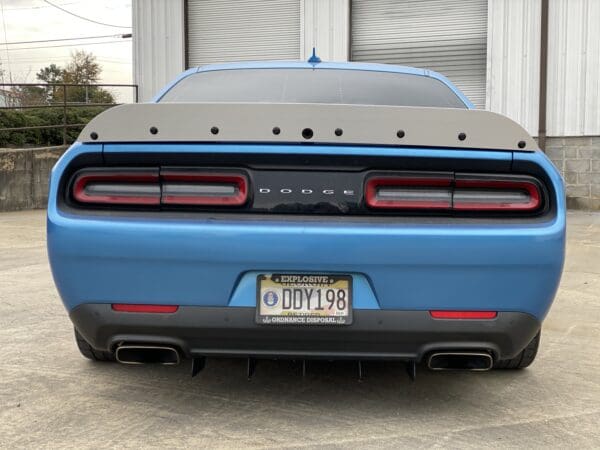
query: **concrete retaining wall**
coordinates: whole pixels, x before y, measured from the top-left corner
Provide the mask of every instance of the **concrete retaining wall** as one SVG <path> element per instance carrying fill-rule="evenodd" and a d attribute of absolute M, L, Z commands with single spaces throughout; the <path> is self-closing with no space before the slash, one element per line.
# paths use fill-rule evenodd
<path fill-rule="evenodd" d="M 565 180 L 567 195 L 567 207 L 575 209 L 600 210 L 600 136 L 592 137 L 551 137 L 546 140 L 546 153 L 561 172 Z"/>
<path fill-rule="evenodd" d="M 53 166 L 66 149 L 66 146 L 32 149 L 0 149 L 0 211 L 14 211 L 19 210 L 45 208 L 47 202 L 49 178 L 50 172 Z"/>

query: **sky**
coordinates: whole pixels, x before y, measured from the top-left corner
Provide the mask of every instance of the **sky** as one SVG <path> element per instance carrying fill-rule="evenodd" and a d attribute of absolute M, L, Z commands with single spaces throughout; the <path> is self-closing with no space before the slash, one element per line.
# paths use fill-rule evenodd
<path fill-rule="evenodd" d="M 132 84 L 132 48 L 131 39 L 124 39 L 119 36 L 131 32 L 131 0 L 48 0 L 52 3 L 73 13 L 95 21 L 125 27 L 121 28 L 96 24 L 70 15 L 50 5 L 43 0 L 0 0 L 0 60 L 1 68 L 4 72 L 4 82 L 33 82 L 37 82 L 35 75 L 41 68 L 53 63 L 64 67 L 69 60 L 71 52 L 78 50 L 92 52 L 103 69 L 100 82 Z M 112 36 L 103 38 L 24 44 L 6 44 L 14 42 L 85 37 L 90 36 Z M 125 93 L 116 92 L 120 96 L 130 96 Z"/>

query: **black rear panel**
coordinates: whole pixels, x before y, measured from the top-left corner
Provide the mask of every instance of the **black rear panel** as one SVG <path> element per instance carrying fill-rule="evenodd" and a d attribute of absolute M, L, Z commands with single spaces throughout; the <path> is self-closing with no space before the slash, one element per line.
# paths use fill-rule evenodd
<path fill-rule="evenodd" d="M 75 160 L 65 175 L 62 186 L 62 206 L 73 210 L 124 212 L 148 211 L 255 215 L 348 216 L 363 217 L 418 216 L 481 218 L 540 218 L 552 213 L 554 207 L 544 171 L 533 165 L 518 173 L 512 172 L 511 161 L 505 161 L 456 158 L 436 159 L 402 157 L 311 155 L 219 154 L 133 154 L 105 154 L 103 164 L 86 160 Z M 161 172 L 187 170 L 233 171 L 248 176 L 248 199 L 244 205 L 235 207 L 166 205 L 138 207 L 119 205 L 82 205 L 74 200 L 72 194 L 73 181 L 80 170 L 94 168 L 159 168 Z M 376 174 L 408 174 L 428 176 L 438 174 L 454 178 L 456 174 L 471 175 L 500 179 L 530 180 L 536 183 L 542 195 L 542 206 L 533 212 L 495 212 L 404 210 L 374 210 L 365 204 L 365 180 Z"/>

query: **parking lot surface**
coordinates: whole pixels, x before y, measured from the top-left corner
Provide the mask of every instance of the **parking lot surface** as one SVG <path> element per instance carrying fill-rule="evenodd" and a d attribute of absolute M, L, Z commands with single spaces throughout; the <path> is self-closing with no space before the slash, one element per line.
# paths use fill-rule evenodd
<path fill-rule="evenodd" d="M 0 214 L 0 448 L 57 448 L 244 447 L 395 448 L 400 446 L 469 448 L 474 447 L 600 447 L 600 246 L 600 213 L 569 213 L 567 262 L 557 299 L 543 327 L 541 349 L 535 362 L 528 370 L 478 373 L 435 373 L 420 369 L 415 383 L 410 381 L 402 364 L 365 364 L 365 379 L 359 383 L 354 363 L 310 362 L 306 378 L 302 377 L 298 366 L 288 361 L 258 361 L 255 377 L 247 381 L 245 360 L 209 360 L 205 371 L 192 380 L 188 363 L 175 367 L 129 366 L 107 363 L 93 363 L 81 357 L 75 346 L 72 327 L 53 285 L 45 250 L 45 218 L 43 210 Z"/>

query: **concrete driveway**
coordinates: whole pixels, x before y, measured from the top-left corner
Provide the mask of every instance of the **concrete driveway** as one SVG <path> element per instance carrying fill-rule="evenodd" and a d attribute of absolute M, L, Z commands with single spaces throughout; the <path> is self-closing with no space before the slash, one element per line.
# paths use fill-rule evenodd
<path fill-rule="evenodd" d="M 243 360 L 209 360 L 206 370 L 193 380 L 187 364 L 174 368 L 93 363 L 82 358 L 75 347 L 72 328 L 53 285 L 46 257 L 43 211 L 0 214 L 0 448 L 181 447 L 358 447 L 362 448 L 423 447 L 600 447 L 600 226 L 600 214 L 572 213 L 569 217 L 568 259 L 558 298 L 543 328 L 541 350 L 535 363 L 523 372 L 497 371 L 485 373 L 432 373 L 421 369 L 415 383 L 410 382 L 402 365 L 368 364 L 365 368 L 365 380 L 358 383 L 353 364 L 312 363 L 304 380 L 291 362 L 258 362 L 255 378 L 247 382 Z"/>

